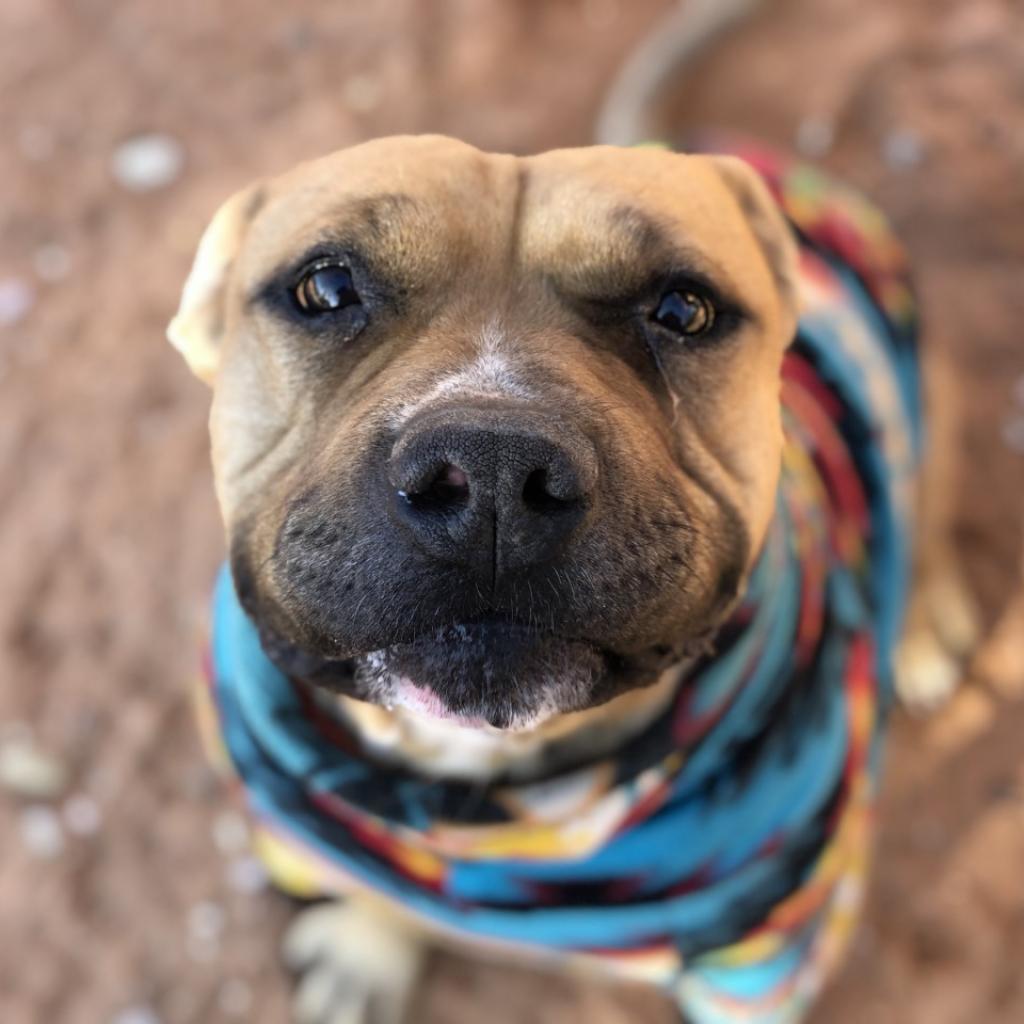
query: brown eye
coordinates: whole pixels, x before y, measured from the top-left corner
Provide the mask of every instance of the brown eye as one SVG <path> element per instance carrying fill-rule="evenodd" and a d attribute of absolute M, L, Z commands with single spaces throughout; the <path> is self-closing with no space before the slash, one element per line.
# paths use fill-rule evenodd
<path fill-rule="evenodd" d="M 362 303 L 355 289 L 351 274 L 347 267 L 336 262 L 316 263 L 307 270 L 294 291 L 296 301 L 302 310 L 311 315 L 335 311 Z"/>
<path fill-rule="evenodd" d="M 705 333 L 713 326 L 715 318 L 715 307 L 705 296 L 689 291 L 672 291 L 663 296 L 651 319 L 665 328 L 683 336 L 692 337 Z"/>

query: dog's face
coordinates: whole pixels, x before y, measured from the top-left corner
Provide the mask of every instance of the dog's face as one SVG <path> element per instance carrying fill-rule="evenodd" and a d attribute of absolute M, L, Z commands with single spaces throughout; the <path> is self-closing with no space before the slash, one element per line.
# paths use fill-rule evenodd
<path fill-rule="evenodd" d="M 288 672 L 367 700 L 505 728 L 592 706 L 651 680 L 698 648 L 735 602 L 771 519 L 780 458 L 779 365 L 794 328 L 793 242 L 754 172 L 733 159 L 607 148 L 560 151 L 527 158 L 485 154 L 452 139 L 389 138 L 348 149 L 246 190 L 227 202 L 206 232 L 170 334 L 198 374 L 213 383 L 212 455 L 237 589 L 271 656 Z"/>

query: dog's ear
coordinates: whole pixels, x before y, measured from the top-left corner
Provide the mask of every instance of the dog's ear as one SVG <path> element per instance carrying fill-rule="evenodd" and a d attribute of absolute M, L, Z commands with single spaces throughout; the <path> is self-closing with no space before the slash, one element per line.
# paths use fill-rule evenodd
<path fill-rule="evenodd" d="M 744 214 L 761 250 L 778 288 L 783 312 L 788 319 L 787 328 L 793 333 L 799 313 L 798 274 L 798 248 L 793 231 L 760 174 L 747 162 L 735 156 L 715 155 L 711 159 L 721 179 L 731 191 Z"/>
<path fill-rule="evenodd" d="M 167 329 L 168 340 L 181 352 L 193 373 L 206 383 L 212 384 L 220 359 L 221 342 L 225 327 L 225 299 L 231 270 L 249 225 L 264 202 L 264 187 L 258 183 L 237 192 L 219 208 L 203 234 L 183 290 L 178 310 Z"/>

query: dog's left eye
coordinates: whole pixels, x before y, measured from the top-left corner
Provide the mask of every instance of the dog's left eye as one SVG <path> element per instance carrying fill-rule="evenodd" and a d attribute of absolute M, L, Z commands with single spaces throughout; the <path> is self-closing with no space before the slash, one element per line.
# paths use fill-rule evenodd
<path fill-rule="evenodd" d="M 302 311 L 311 315 L 336 311 L 348 307 L 360 304 L 361 299 L 354 285 L 351 273 L 347 267 L 335 261 L 323 261 L 314 264 L 305 271 L 294 291 L 295 299 Z"/>
<path fill-rule="evenodd" d="M 716 313 L 715 307 L 708 298 L 696 292 L 684 290 L 675 290 L 665 294 L 651 317 L 656 323 L 674 333 L 688 337 L 696 337 L 709 331 L 714 324 Z"/>

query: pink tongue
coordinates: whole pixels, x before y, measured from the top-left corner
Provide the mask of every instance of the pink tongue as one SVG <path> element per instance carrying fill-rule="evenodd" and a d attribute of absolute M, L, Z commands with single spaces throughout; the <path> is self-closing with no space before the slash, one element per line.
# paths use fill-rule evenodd
<path fill-rule="evenodd" d="M 437 719 L 453 721 L 466 726 L 478 727 L 486 724 L 484 719 L 461 715 L 448 709 L 433 690 L 418 685 L 407 677 L 401 677 L 397 684 L 394 703 L 414 712 Z"/>

